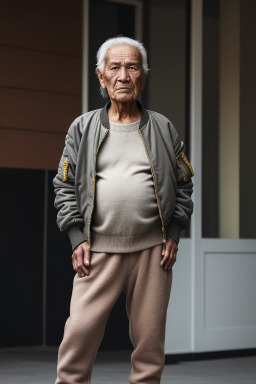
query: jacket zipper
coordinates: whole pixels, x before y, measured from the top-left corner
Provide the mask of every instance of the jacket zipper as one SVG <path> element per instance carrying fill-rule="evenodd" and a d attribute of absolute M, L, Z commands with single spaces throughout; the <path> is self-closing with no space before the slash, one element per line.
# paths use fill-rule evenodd
<path fill-rule="evenodd" d="M 163 221 L 161 209 L 157 192 L 157 185 L 156 181 L 155 174 L 148 152 L 143 136 L 139 128 L 138 130 L 139 134 L 142 140 L 147 157 L 150 165 L 151 172 L 153 179 L 155 194 L 157 202 L 159 212 L 160 220 L 161 218 L 162 227 L 163 239 L 163 243 L 166 243 L 166 236 L 165 229 Z"/>
<path fill-rule="evenodd" d="M 96 178 L 96 164 L 98 152 L 100 148 L 100 147 L 109 131 L 109 128 L 105 133 L 101 140 L 99 144 L 95 155 L 94 168 L 94 173 L 93 190 L 93 195 L 92 206 L 89 218 L 88 225 L 88 244 L 90 247 L 91 239 L 91 233 L 90 229 L 91 225 L 92 215 L 94 207 L 95 192 Z"/>

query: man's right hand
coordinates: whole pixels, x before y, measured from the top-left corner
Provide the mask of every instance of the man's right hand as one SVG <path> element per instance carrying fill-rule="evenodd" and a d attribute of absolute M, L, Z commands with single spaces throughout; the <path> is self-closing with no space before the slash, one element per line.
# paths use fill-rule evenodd
<path fill-rule="evenodd" d="M 90 262 L 90 249 L 87 241 L 84 242 L 79 244 L 74 250 L 72 256 L 73 269 L 77 272 L 79 277 L 83 277 L 90 274 L 89 270 Z"/>

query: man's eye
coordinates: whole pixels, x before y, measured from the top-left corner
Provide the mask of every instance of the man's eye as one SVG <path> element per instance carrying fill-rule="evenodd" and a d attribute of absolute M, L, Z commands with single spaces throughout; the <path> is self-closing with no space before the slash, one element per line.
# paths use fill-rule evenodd
<path fill-rule="evenodd" d="M 130 66 L 129 69 L 136 70 L 136 67 L 132 66 Z"/>
<path fill-rule="evenodd" d="M 111 70 L 117 70 L 119 68 L 117 67 L 112 67 Z"/>

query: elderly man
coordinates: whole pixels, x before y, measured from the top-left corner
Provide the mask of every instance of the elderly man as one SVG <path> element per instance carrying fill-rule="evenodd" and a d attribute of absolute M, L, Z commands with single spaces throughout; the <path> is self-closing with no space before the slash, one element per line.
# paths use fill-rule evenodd
<path fill-rule="evenodd" d="M 97 54 L 97 71 L 102 93 L 110 98 L 104 108 L 85 113 L 74 120 L 67 133 L 63 152 L 59 165 L 58 172 L 53 181 L 56 195 L 55 205 L 58 210 L 57 222 L 61 231 L 69 236 L 72 247 L 72 261 L 75 272 L 69 317 L 65 325 L 63 339 L 59 349 L 56 384 L 90 383 L 93 366 L 99 346 L 102 340 L 107 320 L 111 310 L 122 292 L 126 293 L 126 308 L 129 321 L 129 335 L 134 348 L 131 357 L 132 370 L 129 379 L 129 384 L 160 384 L 165 358 L 164 352 L 166 317 L 172 282 L 172 268 L 176 260 L 180 231 L 189 223 L 193 208 L 191 197 L 193 184 L 191 180 L 193 170 L 184 153 L 184 145 L 171 122 L 161 114 L 146 110 L 138 100 L 140 93 L 143 89 L 148 71 L 146 50 L 140 42 L 126 37 L 108 39 L 100 48 Z"/>

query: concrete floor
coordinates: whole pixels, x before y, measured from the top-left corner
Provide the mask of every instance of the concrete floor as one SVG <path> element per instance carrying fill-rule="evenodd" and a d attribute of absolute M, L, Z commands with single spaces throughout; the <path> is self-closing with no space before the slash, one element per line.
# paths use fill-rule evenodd
<path fill-rule="evenodd" d="M 251 357 L 235 358 L 181 362 L 165 366 L 162 378 L 161 384 L 256 384 L 256 355 Z M 10 348 L 0 349 L 0 384 L 54 384 L 56 376 L 56 368 L 57 348 L 29 347 L 24 348 Z M 128 379 L 130 372 L 130 352 L 125 351 L 107 352 L 99 351 L 97 356 L 92 375 L 92 384 L 128 384 Z"/>

